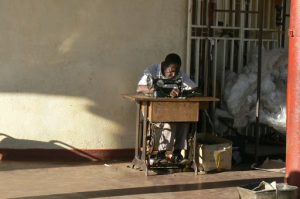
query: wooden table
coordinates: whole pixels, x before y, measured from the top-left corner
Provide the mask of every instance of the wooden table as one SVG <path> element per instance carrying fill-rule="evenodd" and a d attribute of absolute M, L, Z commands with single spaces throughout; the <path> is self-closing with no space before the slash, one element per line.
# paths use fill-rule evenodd
<path fill-rule="evenodd" d="M 137 102 L 136 125 L 135 157 L 132 162 L 132 166 L 140 169 L 146 171 L 146 175 L 148 175 L 149 163 L 147 163 L 146 154 L 146 143 L 147 129 L 150 122 L 192 122 L 197 123 L 199 120 L 199 110 L 208 108 L 210 102 L 219 101 L 219 99 L 212 97 L 201 97 L 179 98 L 166 98 L 150 97 L 143 95 L 137 94 L 132 95 L 123 95 L 124 98 Z M 196 139 L 197 129 L 195 124 L 193 151 L 193 155 L 192 166 L 196 175 L 198 172 L 197 166 L 195 161 Z"/>

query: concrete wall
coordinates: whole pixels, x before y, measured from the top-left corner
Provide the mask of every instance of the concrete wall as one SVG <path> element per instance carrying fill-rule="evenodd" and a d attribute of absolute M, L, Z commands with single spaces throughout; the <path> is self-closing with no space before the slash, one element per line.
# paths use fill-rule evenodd
<path fill-rule="evenodd" d="M 168 52 L 178 52 L 184 59 L 186 40 L 186 24 L 187 0 L 0 0 L 0 134 L 0 148 L 11 148 L 15 149 L 30 148 L 56 148 L 68 146 L 83 149 L 118 149 L 134 147 L 135 125 L 135 104 L 122 98 L 121 93 L 134 93 L 139 76 L 147 65 L 160 62 Z"/>

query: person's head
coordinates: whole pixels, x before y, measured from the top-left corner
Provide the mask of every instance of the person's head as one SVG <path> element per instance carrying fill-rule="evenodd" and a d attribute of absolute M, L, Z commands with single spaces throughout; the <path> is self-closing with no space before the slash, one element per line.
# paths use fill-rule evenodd
<path fill-rule="evenodd" d="M 172 54 L 168 54 L 163 62 L 162 61 L 161 68 L 162 73 L 166 78 L 170 79 L 174 77 L 179 73 L 181 65 L 181 60 L 180 56 L 174 53 L 170 53 Z"/>

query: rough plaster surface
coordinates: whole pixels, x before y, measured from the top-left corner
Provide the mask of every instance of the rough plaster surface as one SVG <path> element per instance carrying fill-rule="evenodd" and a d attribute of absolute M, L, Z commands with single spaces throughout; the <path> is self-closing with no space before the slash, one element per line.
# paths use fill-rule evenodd
<path fill-rule="evenodd" d="M 135 92 L 136 84 L 141 73 L 146 66 L 161 61 L 168 52 L 178 52 L 184 59 L 186 40 L 186 23 L 187 1 L 183 0 L 45 0 L 0 0 L 0 108 L 1 112 L 0 123 L 0 148 L 59 148 L 58 141 L 70 146 L 83 149 L 102 149 L 133 148 L 135 137 L 135 104 L 121 98 L 121 94 Z"/>

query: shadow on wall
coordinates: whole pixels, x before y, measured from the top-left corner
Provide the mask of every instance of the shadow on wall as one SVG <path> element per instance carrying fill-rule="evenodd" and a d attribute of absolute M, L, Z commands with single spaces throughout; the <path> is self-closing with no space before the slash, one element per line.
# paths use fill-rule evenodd
<path fill-rule="evenodd" d="M 67 57 L 57 55 L 58 59 L 56 63 L 48 63 L 44 66 L 37 64 L 32 64 L 26 63 L 21 64 L 15 68 L 13 67 L 7 70 L 11 80 L 0 80 L 0 89 L 1 93 L 10 93 L 20 95 L 24 94 L 29 95 L 33 94 L 51 96 L 75 97 L 82 99 L 86 99 L 91 102 L 82 111 L 86 110 L 86 112 L 94 115 L 101 119 L 103 118 L 107 121 L 111 121 L 111 125 L 115 124 L 119 127 L 113 126 L 113 132 L 105 132 L 110 134 L 110 140 L 114 140 L 115 146 L 122 146 L 124 140 L 129 134 L 133 135 L 132 129 L 134 126 L 135 109 L 134 104 L 123 99 L 121 95 L 123 93 L 129 92 L 128 86 L 134 91 L 135 87 L 135 79 L 129 81 L 134 82 L 131 87 L 127 84 L 118 84 L 120 74 L 116 75 L 117 71 L 110 66 L 114 64 L 100 65 L 96 64 L 101 62 L 102 56 L 96 54 L 96 60 L 90 57 L 82 58 L 86 55 L 78 55 L 74 54 L 68 56 L 68 63 L 65 63 Z M 93 131 L 97 131 L 99 135 L 108 129 L 102 129 L 97 126 L 98 129 L 94 128 Z M 40 148 L 49 148 L 52 143 L 43 144 L 39 144 Z M 77 112 L 76 118 L 80 117 L 81 112 Z M 73 103 L 74 110 L 81 108 L 74 107 L 77 103 Z M 1 72 L 0 78 L 6 74 Z M 39 143 L 32 143 L 31 147 Z M 44 117 L 41 115 L 36 115 L 36 117 Z M 119 67 L 127 67 L 120 64 Z M 35 106 L 34 103 L 28 106 Z M 76 128 L 71 130 L 76 132 Z M 1 129 L 3 132 L 7 129 Z M 116 132 L 118 130 L 123 132 Z"/>
<path fill-rule="evenodd" d="M 25 63 L 14 63 L 20 65 L 15 67 L 10 67 L 8 64 L 9 69 L 1 69 L 0 92 L 2 93 L 23 94 L 35 94 L 49 96 L 77 97 L 83 99 L 88 99 L 92 104 L 85 107 L 87 111 L 105 119 L 114 121 L 123 126 L 126 126 L 126 121 L 123 116 L 134 115 L 132 109 L 135 106 L 128 107 L 131 105 L 122 98 L 121 94 L 135 92 L 138 76 L 125 76 L 118 71 L 118 68 L 126 68 L 127 66 L 120 63 L 106 63 L 107 65 L 99 64 L 104 60 L 110 58 L 102 58 L 103 55 L 95 55 L 96 57 L 93 61 L 91 57 L 82 58 L 86 55 L 74 54 L 68 57 L 68 63 L 65 63 L 65 57 L 58 56 L 56 63 L 41 63 L 41 65 Z M 114 68 L 116 64 L 120 64 L 115 69 Z"/>
<path fill-rule="evenodd" d="M 67 160 L 72 161 L 97 161 L 101 160 L 101 159 L 92 155 L 85 151 L 81 150 L 62 142 L 54 140 L 47 142 L 20 139 L 16 139 L 12 137 L 5 134 L 0 134 L 1 138 L 2 136 L 6 137 L 0 142 L 0 156 L 1 160 L 46 160 L 63 161 Z M 13 149 L 7 148 L 10 146 L 22 146 L 24 149 Z M 38 147 L 33 149 L 32 146 Z"/>
<path fill-rule="evenodd" d="M 123 2 L 99 1 L 73 1 L 47 2 L 29 1 L 31 2 L 5 3 L 0 8 L 6 20 L 2 24 L 4 28 L 0 30 L 0 45 L 4 47 L 0 52 L 0 93 L 8 97 L 13 103 L 15 95 L 31 95 L 73 97 L 86 100 L 92 103 L 85 107 L 87 112 L 116 125 L 105 130 L 115 131 L 109 135 L 114 141 L 113 145 L 127 147 L 133 145 L 133 141 L 124 144 L 124 140 L 128 137 L 129 132 L 133 138 L 135 109 L 134 104 L 123 100 L 121 94 L 125 93 L 134 92 L 139 74 L 137 68 L 144 59 L 149 59 L 147 52 L 154 49 L 151 45 L 155 45 L 150 42 L 145 45 L 145 38 L 152 38 L 147 31 L 143 30 L 143 34 L 136 33 L 135 29 L 140 30 L 140 26 L 145 24 L 140 18 L 130 12 L 123 11 L 125 8 L 135 10 L 136 6 L 142 10 L 148 7 L 147 3 L 135 5 L 130 1 Z M 33 100 L 30 105 L 25 104 L 25 108 L 30 108 L 40 104 L 42 109 L 49 104 L 41 104 Z M 105 131 L 97 126 L 100 122 L 93 120 L 91 126 L 96 126 L 98 135 Z M 137 47 L 140 43 L 147 47 L 146 52 L 139 52 L 142 47 Z M 73 132 L 85 135 L 77 129 L 71 127 Z M 83 119 L 89 123 L 92 117 L 88 116 Z M 10 131 L 0 127 L 1 132 Z M 36 115 L 43 121 L 43 115 Z M 134 24 L 132 20 L 137 21 L 141 24 Z M 81 118 L 78 110 L 76 117 Z M 163 27 L 164 24 L 158 24 L 157 27 Z M 151 11 L 149 19 L 153 20 Z M 123 12 L 115 12 L 116 8 Z M 19 111 L 12 107 L 13 112 Z M 9 13 L 19 13 L 17 16 Z M 166 23 L 161 19 L 159 23 Z M 77 112 L 77 106 L 73 109 Z M 12 104 L 9 100 L 8 105 Z M 70 105 L 76 106 L 76 103 Z"/>
<path fill-rule="evenodd" d="M 116 86 L 113 78 L 107 74 L 114 73 L 105 70 L 101 70 L 101 66 L 93 65 L 89 63 L 79 64 L 83 62 L 74 56 L 71 63 L 66 64 L 62 63 L 51 65 L 42 70 L 38 70 L 39 66 L 31 66 L 32 70 L 25 71 L 19 70 L 11 70 L 12 81 L 0 82 L 0 92 L 6 94 L 12 93 L 14 98 L 15 94 L 20 95 L 29 95 L 33 94 L 50 96 L 67 97 L 74 97 L 80 99 L 87 99 L 88 103 L 83 107 L 76 102 L 70 105 L 75 114 L 76 120 L 72 121 L 71 117 L 65 118 L 68 122 L 70 130 L 81 136 L 84 140 L 86 138 L 83 131 L 88 132 L 90 127 L 86 129 L 82 128 L 78 130 L 71 123 L 77 123 L 79 118 L 83 115 L 82 119 L 90 123 L 94 126 L 91 131 L 98 134 L 96 138 L 105 143 L 104 137 L 100 134 L 108 133 L 110 137 L 109 139 L 114 141 L 114 145 L 126 148 L 131 148 L 123 145 L 125 140 L 129 135 L 134 141 L 135 110 L 134 103 L 124 100 L 121 95 L 123 93 L 129 93 L 128 89 L 128 85 L 120 85 Z M 43 143 L 35 142 L 29 143 L 27 141 L 19 145 L 26 149 L 25 145 L 30 147 L 35 146 L 40 146 L 36 148 L 50 148 L 56 143 Z M 90 122 L 87 114 L 92 114 L 102 122 L 108 122 L 111 127 L 107 126 L 103 127 L 94 119 Z M 42 114 L 34 116 L 47 124 L 47 121 Z M 60 112 L 59 108 L 52 111 L 57 114 Z M 28 105 L 29 108 L 36 105 L 33 103 Z M 68 110 L 68 107 L 60 107 L 61 111 L 65 108 Z M 7 131 L 7 130 L 0 127 L 1 131 Z M 132 84 L 133 91 L 136 85 Z M 21 118 L 15 118 L 18 120 L 24 120 Z M 61 138 L 56 136 L 55 140 Z M 81 126 L 88 126 L 86 123 Z M 1 144 L 0 149 L 4 149 Z M 98 147 L 101 148 L 101 143 Z M 17 135 L 13 133 L 12 135 Z M 110 147 L 105 148 L 114 148 Z"/>
<path fill-rule="evenodd" d="M 115 85 L 115 80 L 108 74 L 115 73 L 93 63 L 82 63 L 81 59 L 75 57 L 71 58 L 72 62 L 64 65 L 64 62 L 49 65 L 40 71 L 39 66 L 31 65 L 31 70 L 24 71 L 15 69 L 10 69 L 12 74 L 11 81 L 0 82 L 0 92 L 6 94 L 13 93 L 12 99 L 18 95 L 41 95 L 58 97 L 73 97 L 87 101 L 84 107 L 76 101 L 68 107 L 63 107 L 57 103 L 58 108 L 51 112 L 59 115 L 60 110 L 70 110 L 74 112 L 75 120 L 68 115 L 66 119 L 70 128 L 69 130 L 76 133 L 77 137 L 81 137 L 84 139 L 91 139 L 85 136 L 85 132 L 93 132 L 93 136 L 102 143 L 96 148 L 101 148 L 106 139 L 102 134 L 109 134 L 109 140 L 113 140 L 114 146 L 104 146 L 107 148 L 116 148 L 120 146 L 123 148 L 133 148 L 133 141 L 129 141 L 124 147 L 124 142 L 129 136 L 134 140 L 135 109 L 134 104 L 123 99 L 121 94 L 128 92 L 128 85 Z M 26 142 L 21 142 L 19 146 L 26 148 L 24 144 L 30 147 L 38 145 L 40 149 L 52 147 L 54 143 L 46 143 L 42 144 L 34 141 L 30 144 Z M 42 115 L 36 114 L 34 120 L 39 120 L 45 123 L 49 123 L 50 117 L 46 118 Z M 91 127 L 84 123 L 81 125 L 87 127 L 80 128 L 78 123 L 81 117 L 83 121 L 91 122 Z M 32 107 L 39 106 L 44 106 L 33 103 L 24 106 Z M 51 139 L 60 139 L 60 136 L 54 135 Z M 20 120 L 19 124 L 22 124 L 23 118 L 14 118 Z M 108 122 L 102 128 L 101 123 Z M 136 84 L 132 84 L 133 91 Z M 8 131 L 0 127 L 1 131 Z M 50 127 L 55 129 L 55 124 Z M 96 116 L 92 118 L 89 114 Z M 64 122 L 58 121 L 60 125 Z M 31 128 L 34 128 L 34 121 Z M 4 149 L 1 144 L 0 149 Z M 19 111 L 15 108 L 14 112 Z M 99 121 L 95 119 L 93 119 L 98 117 Z M 19 137 L 12 132 L 14 136 Z M 52 129 L 50 132 L 56 131 Z M 3 77 L 0 74 L 0 79 Z M 67 102 L 72 102 L 72 99 Z M 40 135 L 33 135 L 36 137 Z M 70 137 L 71 144 L 72 137 Z M 45 109 L 49 109 L 47 106 Z"/>

